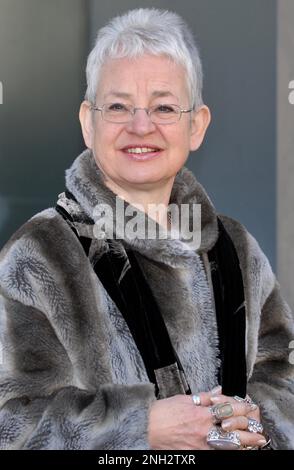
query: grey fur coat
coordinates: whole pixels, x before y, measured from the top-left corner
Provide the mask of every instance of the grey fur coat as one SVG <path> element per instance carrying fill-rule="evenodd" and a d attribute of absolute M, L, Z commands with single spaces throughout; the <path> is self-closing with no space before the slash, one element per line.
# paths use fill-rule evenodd
<path fill-rule="evenodd" d="M 75 160 L 66 177 L 66 185 L 78 201 L 69 208 L 74 213 L 76 230 L 93 239 L 88 259 L 73 231 L 53 207 L 38 214 L 21 227 L 3 249 L 0 256 L 0 321 L 1 343 L 0 386 L 0 449 L 148 449 L 147 434 L 148 410 L 155 397 L 153 385 L 149 381 L 140 355 L 122 316 L 92 269 L 91 261 L 105 249 L 104 243 L 93 236 L 92 216 L 94 207 L 100 202 L 114 205 L 114 194 L 104 185 L 91 153 L 87 150 Z M 176 203 L 200 203 L 202 208 L 202 242 L 198 251 L 189 250 L 180 240 L 123 240 L 123 246 L 131 245 L 136 252 L 142 269 L 159 304 L 174 346 L 180 358 L 193 393 L 208 390 L 217 385 L 218 338 L 207 254 L 218 236 L 215 210 L 205 192 L 189 171 L 183 167 L 175 179 L 171 200 Z M 245 285 L 248 391 L 261 408 L 265 428 L 272 438 L 273 448 L 294 449 L 294 406 L 293 367 L 288 360 L 290 340 L 294 339 L 293 318 L 288 307 L 281 297 L 279 288 L 268 262 L 257 243 L 239 223 L 226 217 L 221 217 L 237 248 Z M 61 204 L 69 204 L 65 197 L 61 196 Z"/>

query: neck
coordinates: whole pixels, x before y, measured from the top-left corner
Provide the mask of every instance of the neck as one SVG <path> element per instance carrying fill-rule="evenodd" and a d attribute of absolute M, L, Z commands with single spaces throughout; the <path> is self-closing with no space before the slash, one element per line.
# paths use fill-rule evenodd
<path fill-rule="evenodd" d="M 170 201 L 170 197 L 174 178 L 165 182 L 160 182 L 156 185 L 138 185 L 138 187 L 134 186 L 130 187 L 119 184 L 119 185 L 112 181 L 106 180 L 105 183 L 108 188 L 120 197 L 135 207 L 143 211 L 151 218 L 155 220 L 161 225 L 165 227 L 169 227 L 169 223 L 167 215 L 167 209 Z"/>

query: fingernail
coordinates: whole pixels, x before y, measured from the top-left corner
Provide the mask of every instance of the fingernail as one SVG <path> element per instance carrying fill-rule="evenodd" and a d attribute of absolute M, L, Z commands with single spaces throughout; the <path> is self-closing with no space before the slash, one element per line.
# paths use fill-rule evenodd
<path fill-rule="evenodd" d="M 228 430 L 231 426 L 232 423 L 229 419 L 228 421 L 223 422 L 221 426 L 222 426 L 223 429 Z"/>
<path fill-rule="evenodd" d="M 267 441 L 264 439 L 262 439 L 258 441 L 257 444 L 258 445 L 263 446 L 261 445 L 265 445 Z"/>
<path fill-rule="evenodd" d="M 218 387 L 215 387 L 209 392 L 213 395 L 217 395 L 221 394 L 222 389 L 221 386 L 216 386 Z"/>
<path fill-rule="evenodd" d="M 211 397 L 210 398 L 211 402 L 214 403 L 219 403 L 221 399 L 220 397 L 213 396 Z"/>

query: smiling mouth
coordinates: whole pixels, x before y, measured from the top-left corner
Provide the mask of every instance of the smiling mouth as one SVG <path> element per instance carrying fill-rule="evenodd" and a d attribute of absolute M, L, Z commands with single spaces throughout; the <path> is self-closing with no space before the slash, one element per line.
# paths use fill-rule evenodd
<path fill-rule="evenodd" d="M 141 161 L 158 156 L 162 150 L 161 148 L 148 146 L 129 146 L 122 149 L 121 149 L 124 153 L 132 159 L 134 160 Z"/>

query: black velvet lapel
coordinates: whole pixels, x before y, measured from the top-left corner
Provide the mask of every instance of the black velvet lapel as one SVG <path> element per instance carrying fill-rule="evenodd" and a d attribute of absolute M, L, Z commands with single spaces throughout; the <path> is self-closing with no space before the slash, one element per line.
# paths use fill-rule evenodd
<path fill-rule="evenodd" d="M 148 376 L 151 382 L 154 383 L 158 393 L 158 389 L 154 371 L 168 366 L 177 363 L 179 370 L 183 371 L 181 364 L 171 343 L 167 329 L 156 301 L 150 288 L 144 276 L 134 253 L 130 250 L 127 251 L 127 259 L 119 256 L 111 250 L 111 240 L 108 240 L 110 250 L 103 255 L 94 266 L 94 270 L 109 294 L 121 312 L 129 328 L 144 362 Z M 191 393 L 189 389 L 185 393 Z"/>
<path fill-rule="evenodd" d="M 221 360 L 221 367 L 219 375 L 220 382 L 222 386 L 222 393 L 229 396 L 237 395 L 241 397 L 246 397 L 246 385 L 247 381 L 246 372 L 245 340 L 246 322 L 243 280 L 236 249 L 231 239 L 219 218 L 218 220 L 219 236 L 216 244 L 208 253 L 211 269 L 211 273 L 214 291 L 219 339 L 219 344 Z"/>

